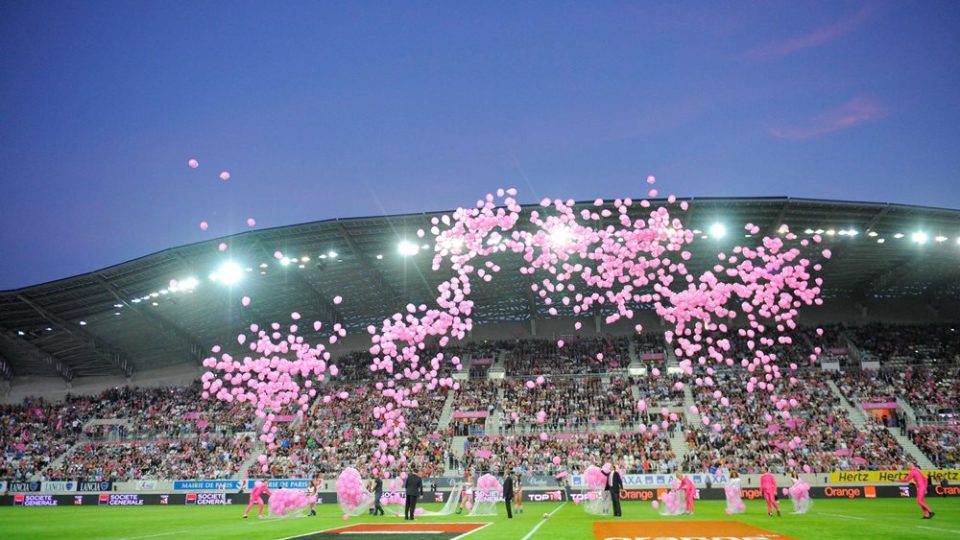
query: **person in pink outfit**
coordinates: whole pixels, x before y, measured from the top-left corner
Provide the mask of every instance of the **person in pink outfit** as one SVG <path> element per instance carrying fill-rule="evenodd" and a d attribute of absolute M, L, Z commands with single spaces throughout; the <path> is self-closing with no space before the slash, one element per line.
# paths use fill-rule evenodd
<path fill-rule="evenodd" d="M 778 517 L 780 517 L 781 513 L 777 499 L 777 486 L 775 478 L 768 468 L 765 468 L 760 480 L 760 488 L 767 505 L 768 515 L 772 517 L 773 515 L 773 510 L 775 509 Z"/>
<path fill-rule="evenodd" d="M 685 514 L 693 514 L 694 510 L 694 504 L 696 489 L 691 479 L 680 472 L 676 472 L 676 477 L 680 482 L 679 489 L 683 490 L 685 495 Z"/>
<path fill-rule="evenodd" d="M 269 497 L 271 493 L 266 484 L 261 481 L 257 481 L 254 486 L 253 490 L 251 491 L 249 503 L 243 515 L 243 518 L 247 518 L 252 507 L 255 503 L 258 504 L 258 518 L 262 517 L 264 507 L 264 503 L 262 499 L 262 495 L 266 495 Z"/>
<path fill-rule="evenodd" d="M 928 485 L 927 480 L 923 473 L 916 464 L 910 463 L 910 472 L 900 480 L 908 483 L 912 481 L 915 485 L 917 490 L 916 497 L 917 504 L 920 506 L 923 512 L 923 519 L 932 519 L 935 514 L 925 502 L 925 497 Z"/>

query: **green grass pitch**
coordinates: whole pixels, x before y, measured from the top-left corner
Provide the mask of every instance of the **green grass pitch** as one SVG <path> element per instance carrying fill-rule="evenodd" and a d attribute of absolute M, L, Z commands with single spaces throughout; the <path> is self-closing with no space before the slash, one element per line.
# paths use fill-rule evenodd
<path fill-rule="evenodd" d="M 391 517 L 374 518 L 366 516 L 343 522 L 335 505 L 318 508 L 318 516 L 286 519 L 241 519 L 243 506 L 146 506 L 142 507 L 112 507 L 0 508 L 0 540 L 41 539 L 182 540 L 207 538 L 240 539 L 280 539 L 357 523 L 405 523 L 402 519 Z M 840 500 L 816 500 L 813 509 L 807 515 L 793 515 L 788 512 L 778 519 L 767 517 L 762 501 L 747 501 L 747 513 L 731 518 L 723 514 L 723 501 L 698 502 L 695 516 L 659 517 L 648 503 L 625 503 L 623 521 L 656 521 L 666 523 L 681 521 L 734 520 L 799 540 L 947 539 L 960 537 L 960 498 L 948 499 L 929 497 L 928 502 L 937 513 L 935 519 L 923 520 L 914 499 Z M 527 503 L 525 513 L 507 521 L 501 504 L 498 510 L 502 515 L 490 518 L 475 518 L 457 515 L 419 519 L 425 522 L 451 523 L 464 522 L 493 522 L 488 526 L 467 535 L 464 540 L 522 539 L 543 540 L 594 539 L 593 522 L 615 520 L 611 517 L 588 516 L 579 506 L 568 503 Z M 395 540 L 413 538 L 407 535 L 353 535 L 343 535 L 343 540 Z M 644 538 L 643 531 L 637 530 L 631 537 Z M 541 518 L 545 512 L 555 512 L 548 520 Z M 438 505 L 426 505 L 426 509 L 438 509 Z"/>

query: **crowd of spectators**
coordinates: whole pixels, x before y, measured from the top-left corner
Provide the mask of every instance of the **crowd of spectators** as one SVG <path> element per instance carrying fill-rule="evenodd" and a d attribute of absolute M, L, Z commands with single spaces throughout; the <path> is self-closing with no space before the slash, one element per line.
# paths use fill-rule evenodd
<path fill-rule="evenodd" d="M 779 396 L 797 400 L 798 406 L 791 409 L 789 420 L 776 415 L 777 410 L 746 390 L 746 384 L 749 373 L 737 370 L 724 370 L 714 374 L 715 384 L 729 401 L 729 406 L 723 406 L 711 395 L 716 389 L 705 385 L 696 388 L 695 397 L 700 413 L 728 425 L 719 432 L 705 425 L 687 432 L 688 452 L 683 463 L 687 470 L 700 471 L 723 462 L 728 468 L 750 473 L 760 472 L 766 465 L 781 473 L 802 468 L 814 471 L 845 470 L 874 470 L 899 467 L 905 457 L 903 450 L 884 426 L 871 420 L 858 429 L 851 420 L 837 397 L 817 371 L 797 372 L 795 386 L 781 386 Z M 768 423 L 768 415 L 774 418 Z"/>
<path fill-rule="evenodd" d="M 488 471 L 502 471 L 509 466 L 521 474 L 540 475 L 553 475 L 566 470 L 582 470 L 589 465 L 615 461 L 626 473 L 669 473 L 677 470 L 677 462 L 666 433 L 619 432 L 615 433 L 583 433 L 556 435 L 544 440 L 536 435 L 481 436 L 468 438 L 462 461 L 452 458 L 451 467 L 475 477 Z M 560 464 L 554 464 L 553 457 L 560 457 Z"/>
<path fill-rule="evenodd" d="M 543 384 L 528 388 L 525 380 L 515 379 L 506 380 L 503 385 L 502 413 L 499 433 L 526 432 L 568 432 L 585 431 L 602 423 L 612 422 L 621 428 L 632 427 L 639 419 L 636 403 L 629 386 L 632 382 L 620 377 L 613 377 L 608 384 L 598 377 L 572 377 L 550 376 Z M 538 422 L 536 415 L 542 410 L 545 414 L 544 422 Z"/>
<path fill-rule="evenodd" d="M 0 408 L 0 478 L 18 480 L 44 477 L 124 480 L 169 477 L 221 478 L 233 475 L 288 477 L 336 473 L 348 466 L 399 472 L 408 466 L 402 462 L 379 463 L 376 439 L 369 434 L 385 420 L 373 415 L 374 406 L 387 404 L 370 386 L 369 352 L 345 354 L 335 360 L 341 376 L 316 385 L 320 393 L 305 418 L 277 424 L 276 447 L 266 473 L 250 458 L 264 449 L 256 438 L 260 425 L 248 405 L 200 399 L 201 385 L 172 388 L 114 388 L 90 397 L 69 396 L 60 404 L 33 399 Z M 551 469 L 541 454 L 560 455 L 564 464 L 628 449 L 630 468 L 659 471 L 676 468 L 678 459 L 669 452 L 669 434 L 639 434 L 636 427 L 660 422 L 659 408 L 682 406 L 685 393 L 665 371 L 666 359 L 648 365 L 664 372 L 657 376 L 630 377 L 610 369 L 629 365 L 631 343 L 638 357 L 645 352 L 665 352 L 655 333 L 636 336 L 572 338 L 560 348 L 555 340 L 537 339 L 491 341 L 440 349 L 434 344 L 419 351 L 424 364 L 437 355 L 503 359 L 507 379 L 488 381 L 484 372 L 452 391 L 452 411 L 484 413 L 499 418 L 495 437 L 484 437 L 486 418 L 455 419 L 441 431 L 438 422 L 448 394 L 446 389 L 418 395 L 419 407 L 404 410 L 405 431 L 392 454 L 411 461 L 425 474 L 442 474 L 450 465 L 480 467 L 476 455 L 467 455 L 464 463 L 452 463 L 451 437 L 468 436 L 474 449 L 510 452 L 518 465 L 537 472 Z M 877 421 L 856 427 L 818 369 L 807 361 L 811 346 L 840 350 L 848 337 L 871 354 L 900 361 L 875 372 L 844 371 L 830 376 L 851 404 L 895 398 L 910 403 L 921 426 L 948 425 L 950 429 L 925 429 L 911 432 L 918 446 L 939 464 L 956 464 L 960 400 L 960 379 L 955 360 L 960 341 L 951 326 L 885 326 L 850 328 L 823 325 L 823 334 L 802 327 L 792 344 L 778 344 L 774 351 L 781 366 L 793 361 L 801 366 L 795 386 L 778 380 L 778 395 L 799 399 L 790 419 L 767 420 L 776 411 L 744 387 L 749 374 L 738 368 L 717 370 L 710 385 L 690 386 L 700 413 L 726 425 L 719 433 L 695 419 L 685 433 L 689 450 L 682 463 L 689 470 L 704 470 L 722 461 L 730 468 L 750 473 L 768 464 L 781 472 L 806 465 L 814 470 L 887 468 L 900 466 L 905 455 L 892 435 Z M 738 360 L 752 356 L 747 337 L 727 334 L 731 348 L 725 356 Z M 730 404 L 722 407 L 711 394 L 720 387 Z M 347 391 L 348 398 L 326 403 L 320 398 Z M 452 363 L 444 359 L 439 376 L 452 374 Z M 550 441 L 539 441 L 541 431 L 551 434 Z M 635 406 L 641 398 L 648 407 L 641 411 Z M 239 470 L 244 462 L 255 463 L 247 471 Z M 527 388 L 541 374 L 545 381 Z"/>
<path fill-rule="evenodd" d="M 383 425 L 384 417 L 374 417 L 372 413 L 375 406 L 385 404 L 381 395 L 363 384 L 339 383 L 328 388 L 332 396 L 346 391 L 349 397 L 328 404 L 319 399 L 315 401 L 309 414 L 280 428 L 276 436 L 277 447 L 265 473 L 259 464 L 254 464 L 248 471 L 249 477 L 302 477 L 338 473 L 348 466 L 356 467 L 362 472 L 372 472 L 374 468 L 396 474 L 405 469 L 407 465 L 397 462 L 381 464 L 374 457 L 378 441 L 369 434 Z M 395 453 L 414 463 L 425 476 L 444 473 L 444 458 L 449 448 L 449 438 L 437 432 L 438 422 L 446 397 L 445 393 L 418 396 L 418 407 L 406 409 L 404 419 L 406 426 Z"/>
<path fill-rule="evenodd" d="M 630 363 L 628 337 L 596 336 L 598 337 L 571 337 L 566 340 L 552 340 L 535 338 L 521 340 L 496 342 L 503 354 L 503 365 L 507 376 L 514 377 L 534 375 L 565 374 L 601 374 L 613 369 L 625 369 Z M 563 346 L 559 346 L 559 341 L 564 341 Z"/>
<path fill-rule="evenodd" d="M 875 323 L 846 329 L 853 341 L 865 356 L 879 360 L 881 364 L 892 365 L 934 365 L 948 363 L 956 363 L 960 358 L 960 326 L 945 324 L 911 325 L 899 325 Z"/>
<path fill-rule="evenodd" d="M 249 456 L 254 446 L 253 436 L 226 437 L 220 436 L 205 436 L 197 439 L 159 440 L 131 442 L 82 442 L 69 453 L 59 465 L 46 469 L 44 477 L 51 480 L 76 479 L 119 481 L 180 478 L 191 479 L 219 479 L 230 478 L 239 472 L 242 464 Z"/>
<path fill-rule="evenodd" d="M 927 428 L 917 428 L 911 432 L 913 441 L 931 460 L 937 468 L 946 469 L 960 469 L 960 428 L 954 427 L 931 427 Z"/>
<path fill-rule="evenodd" d="M 93 403 L 93 399 L 70 396 L 63 403 L 52 403 L 36 398 L 27 399 L 21 405 L 0 405 L 0 479 L 27 480 L 38 475 L 57 457 L 69 450 L 79 439 Z"/>

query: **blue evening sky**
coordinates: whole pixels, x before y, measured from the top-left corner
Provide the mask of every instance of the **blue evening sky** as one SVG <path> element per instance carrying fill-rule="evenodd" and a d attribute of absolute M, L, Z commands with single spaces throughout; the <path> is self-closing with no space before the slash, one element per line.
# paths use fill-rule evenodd
<path fill-rule="evenodd" d="M 960 200 L 960 1 L 700 2 L 535 2 L 307 2 L 131 1 L 55 2 L 6 0 L 0 10 L 0 289 L 18 287 L 89 271 L 170 247 L 244 230 L 248 215 L 266 227 L 330 218 L 440 210 L 470 204 L 494 188 L 516 186 L 524 203 L 550 197 L 585 199 L 643 195 L 647 174 L 657 175 L 661 192 L 687 196 L 786 196 L 880 201 L 959 208 Z M 229 183 L 216 179 L 221 169 L 232 173 Z M 193 156 L 201 162 L 195 171 L 185 165 Z M 212 225 L 205 234 L 196 225 L 203 219 Z"/>

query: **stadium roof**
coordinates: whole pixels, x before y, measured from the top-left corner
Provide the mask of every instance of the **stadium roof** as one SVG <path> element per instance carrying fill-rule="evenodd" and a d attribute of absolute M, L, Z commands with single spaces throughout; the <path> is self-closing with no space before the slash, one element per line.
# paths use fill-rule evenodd
<path fill-rule="evenodd" d="M 100 270 L 44 284 L 0 292 L 0 376 L 58 375 L 68 380 L 80 376 L 122 374 L 184 362 L 199 362 L 213 344 L 229 342 L 249 324 L 288 320 L 292 309 L 301 313 L 304 321 L 340 322 L 352 330 L 375 324 L 410 303 L 434 305 L 437 285 L 452 274 L 432 272 L 428 239 L 417 239 L 416 230 L 430 228 L 430 219 L 448 212 L 328 220 L 249 232 L 165 250 Z M 957 296 L 960 277 L 960 211 L 914 206 L 773 197 L 769 198 L 693 198 L 683 223 L 699 233 L 688 268 L 696 274 L 714 265 L 716 253 L 743 240 L 745 223 L 761 226 L 761 234 L 776 234 L 782 223 L 801 236 L 821 233 L 834 254 L 823 270 L 825 296 L 847 296 L 860 302 L 876 296 L 919 296 L 931 303 Z M 535 301 L 527 277 L 517 272 L 521 260 L 512 254 L 502 254 L 496 260 L 503 270 L 492 284 L 474 285 L 475 323 L 547 317 L 547 306 Z M 401 255 L 397 245 L 404 241 L 421 247 L 417 255 Z M 711 228 L 719 222 L 728 230 L 723 238 L 710 237 Z M 649 213 L 635 204 L 630 211 L 638 216 Z M 248 307 L 240 307 L 243 295 L 254 299 Z M 344 296 L 343 304 L 333 304 L 335 294 Z M 287 257 L 285 262 L 273 257 L 277 250 Z M 225 252 L 218 251 L 221 241 L 230 246 Z M 178 280 L 178 290 L 171 290 L 170 280 Z M 222 268 L 231 259 L 238 267 Z M 524 206 L 525 214 L 540 207 Z M 239 278 L 233 287 L 222 283 Z"/>

